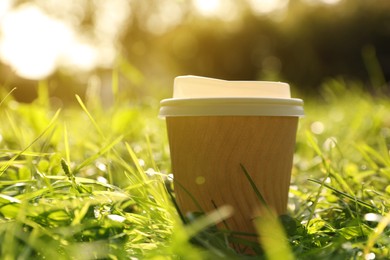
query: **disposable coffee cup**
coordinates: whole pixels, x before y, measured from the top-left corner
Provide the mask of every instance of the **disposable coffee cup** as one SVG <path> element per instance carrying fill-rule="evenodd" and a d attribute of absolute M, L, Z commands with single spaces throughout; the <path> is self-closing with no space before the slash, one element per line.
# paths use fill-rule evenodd
<path fill-rule="evenodd" d="M 173 98 L 162 100 L 159 115 L 166 119 L 176 200 L 180 210 L 184 214 L 191 212 L 209 212 L 225 205 L 230 205 L 233 209 L 233 215 L 224 221 L 224 226 L 230 230 L 248 233 L 255 233 L 253 220 L 260 215 L 264 203 L 259 197 L 258 191 L 266 205 L 280 215 L 286 213 L 298 119 L 304 115 L 303 100 L 291 98 L 289 85 L 281 82 L 251 81 L 230 81 L 194 76 L 175 77 Z"/>

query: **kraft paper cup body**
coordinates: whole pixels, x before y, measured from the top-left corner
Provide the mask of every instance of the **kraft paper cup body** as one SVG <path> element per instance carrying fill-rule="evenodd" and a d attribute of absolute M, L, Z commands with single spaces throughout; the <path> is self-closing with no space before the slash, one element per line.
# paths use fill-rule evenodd
<path fill-rule="evenodd" d="M 208 212 L 224 205 L 231 205 L 234 210 L 233 216 L 225 221 L 225 226 L 234 231 L 256 233 L 252 220 L 261 214 L 262 203 L 245 174 L 244 169 L 249 175 L 269 207 L 273 209 L 279 214 L 286 214 L 287 203 L 297 126 L 299 117 L 303 115 L 303 100 L 290 98 L 289 84 L 276 82 L 260 82 L 226 81 L 192 76 L 176 77 L 173 98 L 161 101 L 160 116 L 166 119 L 176 200 L 179 207 L 183 214 L 190 212 Z"/>

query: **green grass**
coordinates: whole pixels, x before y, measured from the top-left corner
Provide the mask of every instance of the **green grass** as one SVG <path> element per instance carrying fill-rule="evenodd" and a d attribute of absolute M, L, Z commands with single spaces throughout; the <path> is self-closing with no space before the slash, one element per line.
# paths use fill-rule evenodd
<path fill-rule="evenodd" d="M 370 95 L 353 86 L 334 80 L 324 85 L 322 98 L 305 98 L 306 117 L 301 119 L 298 132 L 289 204 L 289 215 L 278 219 L 270 215 L 258 220 L 258 229 L 262 238 L 263 249 L 251 240 L 233 237 L 228 232 L 215 229 L 214 224 L 230 214 L 227 208 L 206 216 L 180 216 L 172 202 L 172 185 L 168 147 L 164 121 L 157 118 L 158 100 L 137 103 L 118 99 L 113 107 L 103 107 L 96 96 L 84 100 L 75 96 L 78 105 L 56 110 L 50 103 L 46 92 L 41 89 L 39 98 L 31 104 L 18 103 L 5 93 L 1 94 L 0 115 L 0 259 L 240 259 L 264 258 L 279 259 L 390 259 L 390 158 L 389 154 L 390 134 L 390 102 L 387 97 Z M 228 244 L 236 244 L 251 248 L 260 255 L 255 257 L 234 251 Z"/>

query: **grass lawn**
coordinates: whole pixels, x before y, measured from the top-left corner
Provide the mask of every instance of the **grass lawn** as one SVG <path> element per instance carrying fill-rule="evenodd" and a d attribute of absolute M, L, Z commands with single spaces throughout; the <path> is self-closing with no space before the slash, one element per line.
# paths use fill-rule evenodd
<path fill-rule="evenodd" d="M 265 242 L 263 248 L 245 240 L 237 241 L 254 249 L 260 256 L 251 256 L 236 252 L 228 244 L 229 233 L 214 229 L 215 216 L 188 216 L 185 226 L 172 201 L 172 186 L 169 153 L 164 121 L 157 118 L 159 100 L 144 102 L 131 102 L 117 97 L 114 106 L 104 108 L 97 97 L 87 97 L 84 101 L 77 97 L 78 105 L 59 110 L 50 103 L 42 87 L 38 99 L 31 104 L 18 103 L 5 93 L 1 94 L 0 115 L 0 259 L 257 259 L 261 257 L 273 259 L 390 259 L 390 158 L 389 154 L 390 134 L 390 100 L 382 95 L 372 96 L 353 86 L 334 80 L 324 85 L 322 98 L 304 98 L 306 117 L 300 120 L 289 201 L 289 215 L 282 217 L 280 222 L 271 217 L 258 223 L 259 234 L 278 233 L 280 239 Z"/>

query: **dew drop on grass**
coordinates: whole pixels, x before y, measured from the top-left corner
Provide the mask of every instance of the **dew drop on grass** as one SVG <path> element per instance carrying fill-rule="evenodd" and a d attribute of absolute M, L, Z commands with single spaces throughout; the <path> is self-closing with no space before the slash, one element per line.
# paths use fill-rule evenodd
<path fill-rule="evenodd" d="M 97 181 L 105 184 L 108 184 L 108 180 L 102 176 L 98 176 L 100 177 L 97 177 Z"/>
<path fill-rule="evenodd" d="M 121 223 L 125 221 L 126 219 L 126 218 L 119 215 L 113 214 L 109 214 L 107 217 L 112 220 L 116 222 L 120 222 Z"/>
<path fill-rule="evenodd" d="M 330 137 L 326 139 L 323 145 L 323 148 L 327 151 L 329 151 L 335 147 L 338 141 L 336 137 Z"/>
<path fill-rule="evenodd" d="M 373 213 L 369 213 L 364 215 L 364 219 L 367 221 L 373 222 L 377 222 L 381 221 L 382 217 L 381 215 Z"/>
<path fill-rule="evenodd" d="M 347 242 L 342 244 L 342 248 L 348 250 L 352 250 L 353 248 L 353 246 L 351 242 Z"/>
<path fill-rule="evenodd" d="M 149 168 L 144 172 L 150 177 L 152 177 L 158 174 L 158 172 L 156 172 L 153 168 Z"/>
<path fill-rule="evenodd" d="M 97 219 L 99 219 L 101 216 L 100 210 L 96 207 L 94 209 L 94 217 Z"/>
<path fill-rule="evenodd" d="M 96 164 L 95 164 L 98 169 L 104 172 L 108 171 L 107 170 L 107 167 L 104 163 L 100 162 L 96 162 Z"/>
<path fill-rule="evenodd" d="M 368 260 L 372 260 L 376 258 L 376 257 L 375 253 L 370 253 L 366 255 L 365 254 L 365 259 Z"/>
<path fill-rule="evenodd" d="M 145 165 L 145 161 L 143 159 L 139 159 L 138 162 L 141 167 L 144 167 Z"/>

